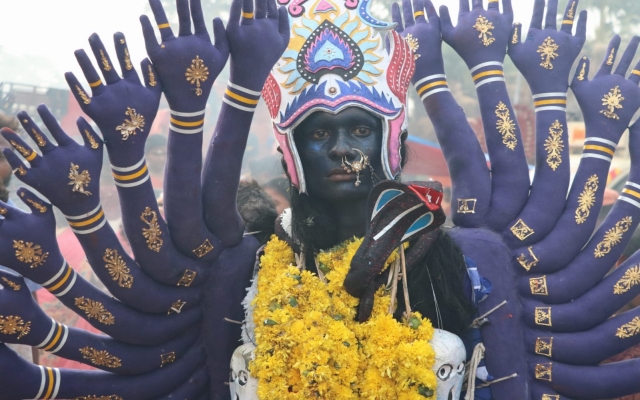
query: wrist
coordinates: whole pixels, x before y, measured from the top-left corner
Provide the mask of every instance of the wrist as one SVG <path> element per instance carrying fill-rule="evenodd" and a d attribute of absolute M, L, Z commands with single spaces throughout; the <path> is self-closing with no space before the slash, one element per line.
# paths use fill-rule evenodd
<path fill-rule="evenodd" d="M 476 90 L 484 85 L 496 82 L 505 83 L 503 63 L 498 61 L 490 61 L 488 62 L 483 62 L 470 67 L 470 72 L 475 85 Z"/>
<path fill-rule="evenodd" d="M 143 154 L 135 163 L 121 164 L 115 164 L 113 160 L 111 160 L 111 169 L 115 184 L 119 189 L 133 188 L 141 185 L 148 181 L 150 177 L 145 159 Z"/>
<path fill-rule="evenodd" d="M 198 111 L 188 112 L 180 111 L 170 108 L 170 128 L 171 132 L 188 135 L 198 134 L 202 134 L 204 125 L 205 112 L 204 108 Z"/>
<path fill-rule="evenodd" d="M 92 233 L 102 228 L 107 222 L 104 212 L 100 203 L 93 205 L 91 208 L 87 207 L 88 211 L 84 212 L 76 208 L 74 213 L 67 213 L 62 210 L 72 231 L 78 234 L 83 235 Z"/>
<path fill-rule="evenodd" d="M 423 101 L 432 95 L 443 92 L 449 92 L 450 90 L 444 73 L 438 73 L 431 75 L 427 76 L 415 82 L 414 86 L 422 102 Z"/>
<path fill-rule="evenodd" d="M 246 71 L 246 68 L 241 70 L 240 68 L 233 68 L 232 64 L 230 71 L 230 75 L 229 82 L 231 82 L 235 85 L 243 88 L 253 92 L 261 92 L 263 88 L 270 71 L 263 73 L 259 71 Z"/>
<path fill-rule="evenodd" d="M 533 94 L 533 98 L 535 110 L 536 113 L 541 113 L 549 111 L 559 111 L 565 113 L 565 120 L 566 118 L 567 94 L 566 91 L 557 91 L 553 92 L 542 92 Z"/>
<path fill-rule="evenodd" d="M 223 102 L 230 106 L 245 112 L 253 113 L 258 105 L 261 96 L 261 92 L 233 83 L 233 80 L 230 80 L 225 91 Z"/>

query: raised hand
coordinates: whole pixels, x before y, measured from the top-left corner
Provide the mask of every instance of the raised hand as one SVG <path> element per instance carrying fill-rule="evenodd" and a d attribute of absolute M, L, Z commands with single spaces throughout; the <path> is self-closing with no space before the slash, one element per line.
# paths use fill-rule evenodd
<path fill-rule="evenodd" d="M 463 58 L 469 69 L 486 62 L 502 62 L 506 54 L 507 45 L 510 39 L 510 34 L 513 15 L 511 0 L 503 0 L 503 13 L 499 12 L 499 0 L 490 0 L 487 10 L 483 9 L 483 0 L 472 0 L 472 9 L 469 8 L 469 0 L 460 0 L 460 7 L 457 24 L 453 27 L 451 18 L 447 7 L 443 5 L 440 9 L 442 36 L 445 42 L 451 46 Z"/>
<path fill-rule="evenodd" d="M 77 143 L 66 134 L 46 106 L 40 105 L 37 110 L 51 135 L 56 140 L 57 146 L 40 130 L 26 112 L 19 113 L 18 117 L 23 127 L 40 149 L 42 156 L 33 150 L 13 132 L 8 129 L 2 130 L 2 134 L 9 142 L 30 164 L 29 168 L 10 150 L 5 149 L 4 153 L 12 168 L 16 171 L 18 178 L 44 195 L 67 216 L 83 215 L 95 209 L 99 203 L 99 185 L 102 162 L 102 141 L 93 131 L 87 122 L 81 117 L 78 121 L 78 127 L 84 140 L 84 146 Z"/>
<path fill-rule="evenodd" d="M 102 81 L 84 50 L 76 50 L 75 56 L 92 90 L 92 96 L 90 98 L 72 72 L 65 73 L 65 77 L 82 110 L 96 122 L 103 136 L 112 164 L 119 166 L 129 166 L 139 161 L 143 156 L 145 143 L 158 110 L 162 88 L 155 71 L 148 59 L 143 60 L 141 64 L 145 85 L 142 84 L 135 69 L 131 63 L 125 37 L 122 33 L 115 33 L 114 39 L 117 55 L 122 72 L 122 79 L 117 73 L 99 36 L 94 33 L 88 40 L 105 81 Z"/>
<path fill-rule="evenodd" d="M 176 0 L 179 19 L 179 35 L 175 36 L 166 16 L 160 0 L 149 0 L 162 40 L 159 44 L 150 21 L 146 15 L 140 16 L 147 53 L 155 67 L 170 107 L 174 111 L 185 113 L 204 111 L 214 81 L 225 66 L 229 53 L 229 47 L 223 23 L 218 17 L 213 20 L 213 28 L 215 44 L 211 42 L 204 18 L 200 0 Z M 190 27 L 193 19 L 194 31 Z"/>
<path fill-rule="evenodd" d="M 410 0 L 403 0 L 404 24 L 403 24 L 400 7 L 397 3 L 393 3 L 392 8 L 392 17 L 395 24 L 396 22 L 396 29 L 409 44 L 414 54 L 416 69 L 412 81 L 414 84 L 423 78 L 431 75 L 444 73 L 444 65 L 442 55 L 442 40 L 440 30 L 440 19 L 438 16 L 431 0 L 413 0 L 413 8 Z"/>
<path fill-rule="evenodd" d="M 521 42 L 522 26 L 518 23 L 514 24 L 508 50 L 509 56 L 528 82 L 534 94 L 549 92 L 558 92 L 558 88 L 568 88 L 569 75 L 574 62 L 581 50 L 586 38 L 587 11 L 582 11 L 578 20 L 576 35 L 572 33 L 579 1 L 570 1 L 566 8 L 560 30 L 556 28 L 556 17 L 558 0 L 549 0 L 544 28 L 542 26 L 545 0 L 536 0 L 534 8 L 530 27 L 524 42 Z"/>
<path fill-rule="evenodd" d="M 256 0 L 254 13 L 254 0 L 233 0 L 231 7 L 227 32 L 231 54 L 231 82 L 253 91 L 261 91 L 267 76 L 288 45 L 290 35 L 288 14 L 284 7 L 277 8 L 275 0 Z"/>

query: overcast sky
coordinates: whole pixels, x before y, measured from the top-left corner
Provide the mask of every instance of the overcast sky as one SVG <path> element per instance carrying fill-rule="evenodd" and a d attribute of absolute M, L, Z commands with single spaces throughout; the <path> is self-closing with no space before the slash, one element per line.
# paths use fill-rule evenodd
<path fill-rule="evenodd" d="M 87 39 L 91 33 L 98 32 L 110 51 L 114 48 L 112 34 L 119 30 L 126 35 L 132 59 L 137 66 L 146 55 L 143 43 L 139 20 L 139 16 L 148 9 L 147 0 L 0 0 L 0 14 L 2 18 L 0 25 L 0 82 L 15 82 L 62 88 L 67 86 L 62 75 L 67 71 L 73 71 L 80 79 L 82 75 L 73 56 L 74 49 L 84 48 L 89 52 Z M 529 24 L 533 0 L 513 0 L 516 21 L 523 23 L 525 30 Z M 451 14 L 456 15 L 458 11 L 458 0 L 433 0 L 436 6 L 445 5 L 449 6 Z M 214 15 L 206 15 L 207 19 L 212 20 Z M 563 10 L 566 1 L 560 1 Z"/>

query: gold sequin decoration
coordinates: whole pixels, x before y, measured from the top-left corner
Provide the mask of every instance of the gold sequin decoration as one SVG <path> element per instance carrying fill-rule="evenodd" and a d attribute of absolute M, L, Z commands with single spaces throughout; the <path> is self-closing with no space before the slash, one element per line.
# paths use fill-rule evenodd
<path fill-rule="evenodd" d="M 143 235 L 146 240 L 148 248 L 153 251 L 158 252 L 161 250 L 163 244 L 162 233 L 158 221 L 157 213 L 150 208 L 151 207 L 146 207 L 140 218 L 144 223 L 148 225 L 148 228 L 143 228 L 142 231 Z"/>
<path fill-rule="evenodd" d="M 25 174 L 27 173 L 23 166 L 21 166 L 16 169 L 16 173 L 21 176 L 27 175 Z"/>
<path fill-rule="evenodd" d="M 177 284 L 177 286 L 181 286 L 188 287 L 191 285 L 195 278 L 197 274 L 195 271 L 189 270 L 185 270 L 183 276 Z"/>
<path fill-rule="evenodd" d="M 503 142 L 504 145 L 511 150 L 515 149 L 517 145 L 517 138 L 515 134 L 515 130 L 516 126 L 510 115 L 510 111 L 506 105 L 502 102 L 500 102 L 497 107 L 495 113 L 498 118 L 496 125 L 497 129 L 502 136 Z"/>
<path fill-rule="evenodd" d="M 10 144 L 25 158 L 31 157 L 32 151 L 28 150 L 27 149 L 16 142 L 12 140 L 11 139 Z"/>
<path fill-rule="evenodd" d="M 130 119 L 125 119 L 122 125 L 117 126 L 116 130 L 121 132 L 122 140 L 126 140 L 132 135 L 136 135 L 138 129 L 142 132 L 145 125 L 145 118 L 141 114 L 137 114 L 135 109 L 128 107 L 125 113 L 126 116 L 130 117 Z"/>
<path fill-rule="evenodd" d="M 552 326 L 551 307 L 536 307 L 534 316 L 536 325 L 545 326 Z"/>
<path fill-rule="evenodd" d="M 105 268 L 107 268 L 109 274 L 112 278 L 113 281 L 117 281 L 119 287 L 130 289 L 132 286 L 134 279 L 130 272 L 129 268 L 117 250 L 107 248 L 103 257 L 103 261 L 106 263 Z"/>
<path fill-rule="evenodd" d="M 172 363 L 176 361 L 176 357 L 175 352 L 169 352 L 171 353 L 162 354 L 161 357 L 161 367 L 160 365 L 161 369 L 164 365 Z"/>
<path fill-rule="evenodd" d="M 104 350 L 99 351 L 93 348 L 89 347 L 84 347 L 79 350 L 83 357 L 85 359 L 89 360 L 93 365 L 98 366 L 102 366 L 113 369 L 121 367 L 121 359 L 110 354 Z"/>
<path fill-rule="evenodd" d="M 632 321 L 623 325 L 619 328 L 618 328 L 615 336 L 622 339 L 630 338 L 639 334 L 640 332 L 640 317 L 634 317 Z"/>
<path fill-rule="evenodd" d="M 616 225 L 607 231 L 603 239 L 596 247 L 594 251 L 595 258 L 599 258 L 603 257 L 611 251 L 613 247 L 620 243 L 622 239 L 624 234 L 629 230 L 632 224 L 632 217 L 627 216 L 621 220 L 616 223 Z"/>
<path fill-rule="evenodd" d="M 477 199 L 458 199 L 458 202 L 457 213 L 462 214 L 475 214 L 475 210 L 477 203 Z"/>
<path fill-rule="evenodd" d="M 210 241 L 207 239 L 205 239 L 204 243 L 197 248 L 193 250 L 193 252 L 197 257 L 202 258 L 214 249 L 213 245 L 211 245 Z"/>
<path fill-rule="evenodd" d="M 156 78 L 152 68 L 150 64 L 148 67 L 149 84 L 150 86 L 155 87 L 157 84 Z"/>
<path fill-rule="evenodd" d="M 520 27 L 520 23 L 516 24 L 514 28 L 514 32 L 511 43 L 514 44 L 514 45 L 519 43 L 519 38 L 518 31 Z"/>
<path fill-rule="evenodd" d="M 561 123 L 557 119 L 549 129 L 549 137 L 545 141 L 544 147 L 547 152 L 547 163 L 555 172 L 560 165 L 561 165 L 562 161 L 562 157 L 561 153 L 564 148 L 564 142 L 562 139 L 562 135 L 564 131 Z"/>
<path fill-rule="evenodd" d="M 98 143 L 93 136 L 94 135 L 91 135 L 89 131 L 85 129 L 84 133 L 85 133 L 87 139 L 90 144 L 90 147 L 95 150 L 96 149 L 98 149 L 99 145 Z"/>
<path fill-rule="evenodd" d="M 88 396 L 84 396 L 75 398 L 74 400 L 123 400 L 123 398 L 119 396 L 115 395 L 102 396 L 90 395 Z"/>
<path fill-rule="evenodd" d="M 174 313 L 179 314 L 186 303 L 186 302 L 179 300 L 175 301 L 169 309 L 167 314 L 170 315 Z"/>
<path fill-rule="evenodd" d="M 8 211 L 9 210 L 3 207 L 0 207 L 0 215 L 3 215 L 1 216 L 7 215 Z"/>
<path fill-rule="evenodd" d="M 133 68 L 130 57 L 130 54 L 127 48 L 125 46 L 124 52 L 124 56 L 125 68 L 128 70 L 132 70 Z"/>
<path fill-rule="evenodd" d="M 535 344 L 535 354 L 542 355 L 550 358 L 552 357 L 553 341 L 553 337 L 538 337 Z"/>
<path fill-rule="evenodd" d="M 579 74 L 577 78 L 579 81 L 583 81 L 585 79 L 586 75 L 586 62 L 583 62 L 580 73 Z"/>
<path fill-rule="evenodd" d="M 532 247 L 528 247 L 529 256 L 523 253 L 517 258 L 517 260 L 522 267 L 527 271 L 531 271 L 529 270 L 534 267 L 538 264 L 539 260 L 534 253 Z"/>
<path fill-rule="evenodd" d="M 90 319 L 94 319 L 103 324 L 108 325 L 113 325 L 115 322 L 114 316 L 108 311 L 104 307 L 102 303 L 83 297 L 75 298 L 75 305 L 81 310 L 85 312 L 86 316 Z"/>
<path fill-rule="evenodd" d="M 583 190 L 578 198 L 578 207 L 575 213 L 575 220 L 577 224 L 583 224 L 587 220 L 590 215 L 590 210 L 595 203 L 595 198 L 599 185 L 599 179 L 597 175 L 592 175 L 586 182 Z"/>
<path fill-rule="evenodd" d="M 48 258 L 49 252 L 43 252 L 41 246 L 30 242 L 25 242 L 21 240 L 17 241 L 13 239 L 13 248 L 16 249 L 15 256 L 19 261 L 28 264 L 30 264 L 30 268 L 35 268 L 44 264 Z"/>
<path fill-rule="evenodd" d="M 532 229 L 520 218 L 510 229 L 514 236 L 516 236 L 519 240 L 523 241 L 535 233 L 533 229 Z"/>
<path fill-rule="evenodd" d="M 39 134 L 35 128 L 33 128 L 32 131 L 32 133 L 38 146 L 42 147 L 46 145 L 47 143 L 44 139 L 42 135 Z"/>
<path fill-rule="evenodd" d="M 103 51 L 104 50 L 100 50 L 101 61 L 103 66 L 103 69 L 106 71 L 111 71 L 112 68 L 106 56 Z"/>
<path fill-rule="evenodd" d="M 488 46 L 495 42 L 495 38 L 489 36 L 493 36 L 492 30 L 495 29 L 492 22 L 491 22 L 486 18 L 481 15 L 477 19 L 475 25 L 472 27 L 479 32 L 479 36 L 477 36 L 481 39 L 481 43 L 485 46 Z"/>
<path fill-rule="evenodd" d="M 75 87 L 78 94 L 82 100 L 85 105 L 89 105 L 91 102 L 91 100 L 83 90 L 77 84 Z"/>
<path fill-rule="evenodd" d="M 87 188 L 91 181 L 90 173 L 86 169 L 79 173 L 79 166 L 71 163 L 70 171 L 68 177 L 71 181 L 67 185 L 73 186 L 72 191 L 77 192 L 84 194 L 88 196 L 92 194 L 91 192 L 85 190 L 85 186 Z"/>
<path fill-rule="evenodd" d="M 542 364 L 537 364 L 535 368 L 535 378 L 539 380 L 543 380 L 551 382 L 552 380 L 552 367 L 553 363 L 540 363 Z"/>
<path fill-rule="evenodd" d="M 570 9 L 567 14 L 567 18 L 570 20 L 573 20 L 575 16 L 575 10 L 576 4 L 575 0 L 572 4 Z"/>
<path fill-rule="evenodd" d="M 560 400 L 560 395 L 557 395 L 543 394 L 541 400 Z"/>
<path fill-rule="evenodd" d="M 21 285 L 18 284 L 12 281 L 11 281 L 5 277 L 2 277 L 2 281 L 3 281 L 10 287 L 15 291 L 19 291 L 21 289 Z"/>
<path fill-rule="evenodd" d="M 622 109 L 623 107 L 621 103 L 625 100 L 620 91 L 619 86 L 614 87 L 611 91 L 604 96 L 602 100 L 602 105 L 606 106 L 606 110 L 601 110 L 600 113 L 605 115 L 607 118 L 611 119 L 620 120 L 619 116 L 615 112 L 616 109 Z"/>
<path fill-rule="evenodd" d="M 418 39 L 413 36 L 413 35 L 409 33 L 405 38 L 405 40 L 414 55 L 414 59 L 417 60 L 421 55 L 416 53 L 417 52 L 419 48 L 419 44 Z"/>
<path fill-rule="evenodd" d="M 187 70 L 185 74 L 186 79 L 191 85 L 195 84 L 196 86 L 195 94 L 200 97 L 203 93 L 201 86 L 201 82 L 207 81 L 209 74 L 208 67 L 206 67 L 203 60 L 202 61 L 197 54 L 196 59 L 192 60 L 191 66 Z"/>
<path fill-rule="evenodd" d="M 551 37 L 547 37 L 539 47 L 537 51 L 540 55 L 542 59 L 542 63 L 539 65 L 546 69 L 551 70 L 554 68 L 552 62 L 555 59 L 560 55 L 556 52 L 559 48 L 559 46 Z"/>
<path fill-rule="evenodd" d="M 25 200 L 29 203 L 41 213 L 46 213 L 48 209 L 47 207 L 31 199 L 30 199 Z"/>
<path fill-rule="evenodd" d="M 531 278 L 530 279 L 530 285 L 531 293 L 534 295 L 548 296 L 548 290 L 546 276 L 541 276 L 543 277 Z"/>
<path fill-rule="evenodd" d="M 628 269 L 620 279 L 616 283 L 613 288 L 613 293 L 617 295 L 623 294 L 629 291 L 631 288 L 640 284 L 640 263 Z"/>
<path fill-rule="evenodd" d="M 614 62 L 615 50 L 615 48 L 612 48 L 610 54 L 608 57 L 606 64 L 610 66 L 612 66 Z"/>
<path fill-rule="evenodd" d="M 0 315 L 0 333 L 6 335 L 18 335 L 16 340 L 19 340 L 30 333 L 31 322 L 25 322 L 21 317 L 17 316 L 9 316 L 5 317 Z"/>

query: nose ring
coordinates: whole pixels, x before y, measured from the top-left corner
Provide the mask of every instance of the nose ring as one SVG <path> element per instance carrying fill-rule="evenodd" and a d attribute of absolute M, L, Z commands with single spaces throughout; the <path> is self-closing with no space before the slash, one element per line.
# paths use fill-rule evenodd
<path fill-rule="evenodd" d="M 361 184 L 360 177 L 360 173 L 364 170 L 370 165 L 369 161 L 369 157 L 364 154 L 360 149 L 352 148 L 353 151 L 357 152 L 360 157 L 360 159 L 352 162 L 348 161 L 346 156 L 343 157 L 342 162 L 342 168 L 348 173 L 356 172 L 356 179 L 355 185 L 356 187 Z"/>

